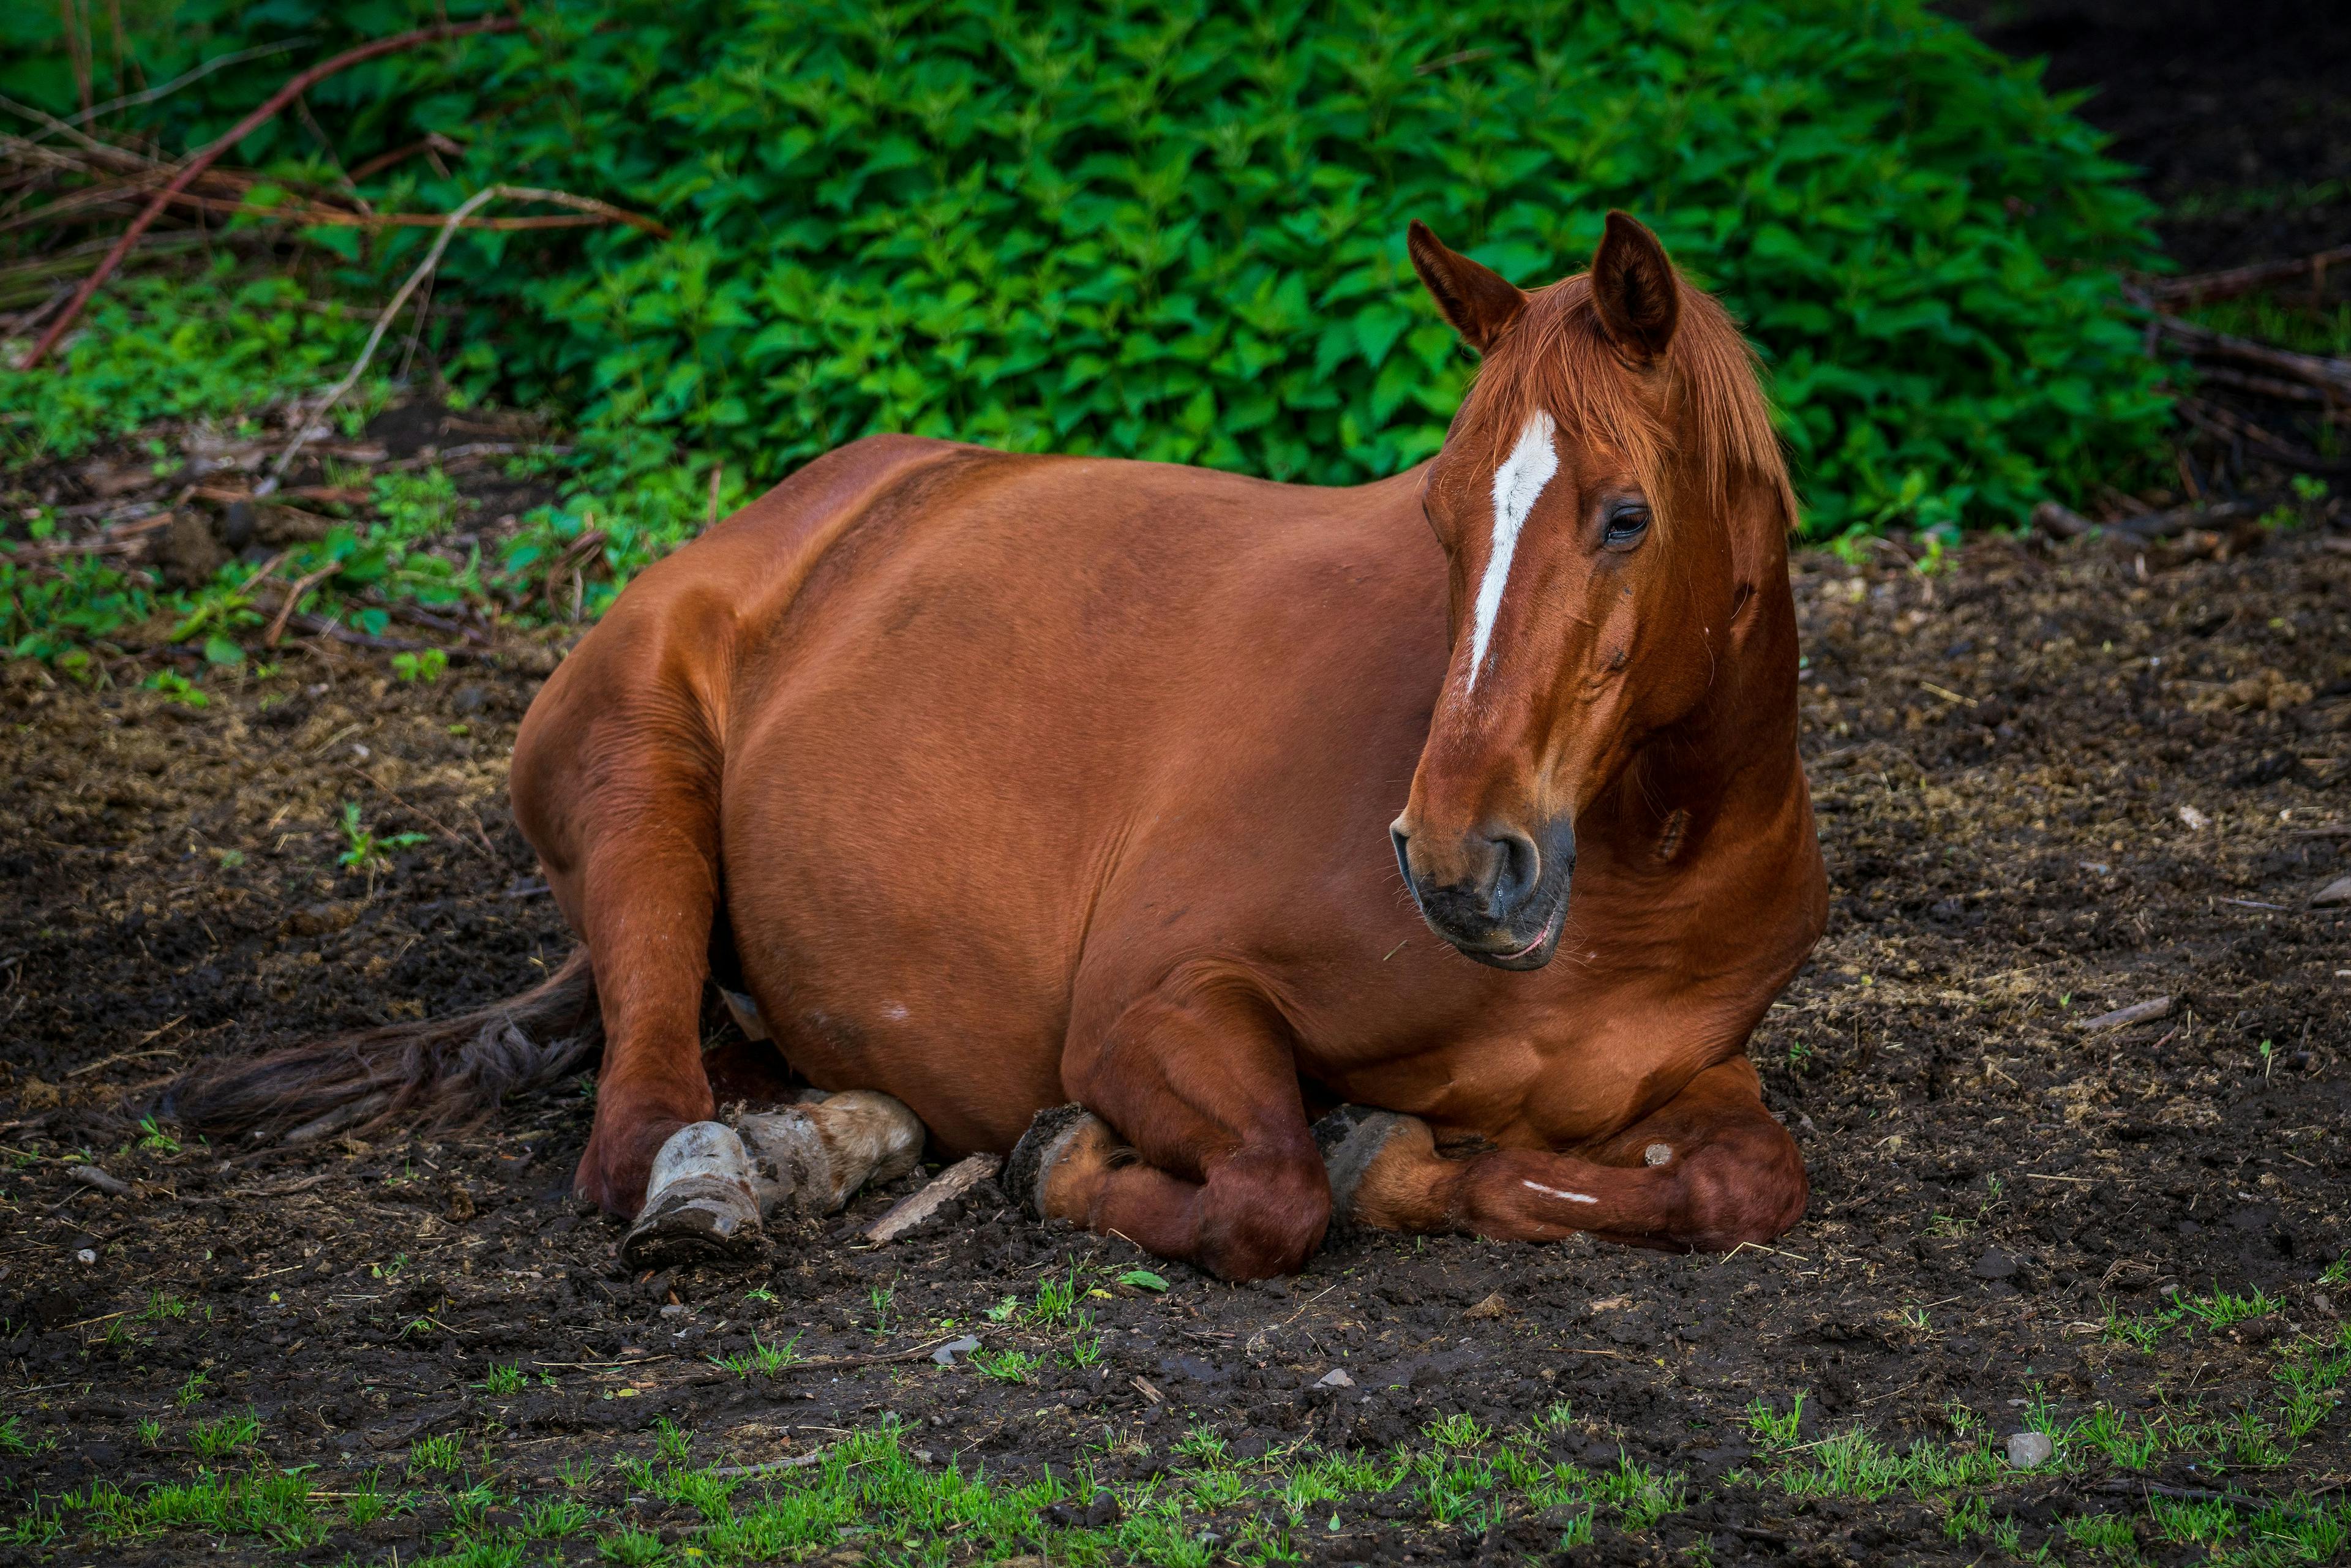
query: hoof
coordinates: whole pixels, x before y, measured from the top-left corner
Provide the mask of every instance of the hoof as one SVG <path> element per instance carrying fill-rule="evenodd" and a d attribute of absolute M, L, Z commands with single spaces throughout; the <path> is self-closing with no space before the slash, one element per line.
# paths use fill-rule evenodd
<path fill-rule="evenodd" d="M 1081 1225 L 1086 1223 L 1096 1179 L 1110 1168 L 1123 1145 L 1109 1125 L 1079 1104 L 1070 1103 L 1039 1112 L 1008 1159 L 1001 1186 L 1038 1220 L 1064 1219 Z"/>
<path fill-rule="evenodd" d="M 848 1091 L 778 1111 L 742 1116 L 738 1124 L 749 1157 L 752 1189 L 763 1214 L 787 1203 L 805 1213 L 822 1215 L 838 1211 L 864 1184 L 892 1180 L 914 1167 L 925 1144 L 927 1130 L 909 1108 L 893 1097 L 868 1091 Z"/>
<path fill-rule="evenodd" d="M 648 1180 L 646 1202 L 622 1244 L 622 1258 L 631 1268 L 664 1268 L 691 1264 L 739 1264 L 753 1261 L 765 1250 L 760 1209 L 752 1187 L 750 1162 L 738 1135 L 720 1124 L 705 1122 L 681 1127 L 657 1153 Z"/>
<path fill-rule="evenodd" d="M 1364 1174 L 1405 1119 L 1395 1113 L 1345 1104 L 1327 1113 L 1311 1129 L 1322 1155 L 1332 1201 L 1330 1232 L 1335 1235 L 1356 1225 L 1355 1202 Z"/>
<path fill-rule="evenodd" d="M 1431 1229 L 1436 1216 L 1423 1212 L 1414 1189 L 1426 1184 L 1414 1181 L 1414 1170 L 1435 1157 L 1433 1137 L 1426 1123 L 1416 1117 L 1349 1104 L 1328 1113 L 1311 1129 L 1324 1159 L 1332 1203 L 1329 1234 L 1334 1237 L 1351 1229 Z"/>

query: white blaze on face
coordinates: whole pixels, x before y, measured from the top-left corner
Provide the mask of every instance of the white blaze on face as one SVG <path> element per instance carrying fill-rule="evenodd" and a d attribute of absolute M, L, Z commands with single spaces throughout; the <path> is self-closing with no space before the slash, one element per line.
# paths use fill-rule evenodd
<path fill-rule="evenodd" d="M 1553 444 L 1554 423 L 1545 411 L 1538 410 L 1528 420 L 1509 456 L 1496 472 L 1492 484 L 1493 536 L 1489 556 L 1475 602 L 1471 664 L 1466 689 L 1472 692 L 1486 661 L 1520 529 L 1560 464 Z"/>

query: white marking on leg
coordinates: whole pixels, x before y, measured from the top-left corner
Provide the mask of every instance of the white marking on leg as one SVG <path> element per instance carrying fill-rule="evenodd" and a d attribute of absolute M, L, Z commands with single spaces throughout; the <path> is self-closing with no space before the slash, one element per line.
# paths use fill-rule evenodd
<path fill-rule="evenodd" d="M 1552 1187 L 1530 1179 L 1524 1179 L 1521 1184 L 1530 1189 L 1548 1197 L 1566 1201 L 1588 1205 L 1595 1205 L 1601 1200 L 1592 1196 Z"/>
<path fill-rule="evenodd" d="M 1467 689 L 1472 692 L 1485 663 L 1521 527 L 1560 465 L 1552 440 L 1556 424 L 1548 413 L 1539 409 L 1530 417 L 1509 456 L 1495 474 L 1492 485 L 1493 536 L 1489 557 L 1475 603 L 1471 663 Z"/>

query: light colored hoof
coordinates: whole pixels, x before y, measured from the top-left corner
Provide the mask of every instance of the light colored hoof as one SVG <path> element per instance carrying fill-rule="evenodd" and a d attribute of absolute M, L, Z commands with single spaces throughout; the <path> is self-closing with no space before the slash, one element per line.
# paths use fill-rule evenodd
<path fill-rule="evenodd" d="M 806 1214 L 835 1213 L 867 1183 L 890 1181 L 915 1167 L 927 1133 L 910 1109 L 894 1098 L 870 1091 L 849 1091 L 770 1113 L 746 1114 L 737 1123 L 750 1158 L 751 1185 L 761 1213 L 771 1213 L 786 1203 Z"/>
<path fill-rule="evenodd" d="M 752 1165 L 741 1138 L 731 1129 L 714 1121 L 683 1126 L 666 1141 L 656 1155 L 648 1180 L 646 1202 L 622 1244 L 622 1257 L 632 1268 L 660 1268 L 705 1263 L 744 1263 L 758 1258 L 764 1247 L 761 1208 L 754 1189 Z"/>

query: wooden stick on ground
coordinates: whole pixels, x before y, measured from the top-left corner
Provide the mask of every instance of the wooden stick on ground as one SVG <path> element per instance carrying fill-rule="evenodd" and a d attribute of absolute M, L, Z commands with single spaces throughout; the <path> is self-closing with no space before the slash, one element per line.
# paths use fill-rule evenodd
<path fill-rule="evenodd" d="M 1002 1165 L 1001 1157 L 992 1154 L 974 1155 L 946 1168 L 922 1189 L 897 1203 L 866 1228 L 866 1239 L 877 1244 L 885 1244 L 925 1222 L 949 1201 L 956 1198 L 981 1181 L 993 1177 Z"/>

